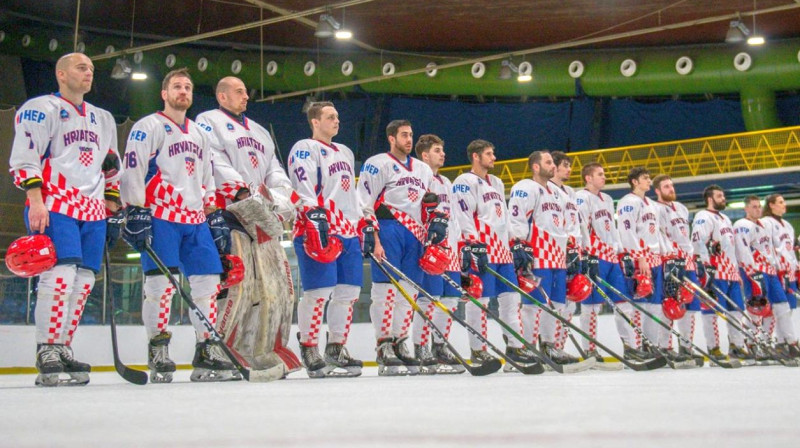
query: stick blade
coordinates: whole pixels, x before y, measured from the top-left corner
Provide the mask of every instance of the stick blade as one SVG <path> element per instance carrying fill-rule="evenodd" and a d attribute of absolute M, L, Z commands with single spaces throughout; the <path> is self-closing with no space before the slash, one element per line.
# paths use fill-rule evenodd
<path fill-rule="evenodd" d="M 466 368 L 473 376 L 485 376 L 496 372 L 502 368 L 502 365 L 500 361 L 496 359 L 489 361 L 485 362 L 479 365 L 470 365 Z"/>
<path fill-rule="evenodd" d="M 630 368 L 635 371 L 646 371 L 659 369 L 664 367 L 668 364 L 666 358 L 662 357 L 658 357 L 644 362 L 639 363 L 627 362 L 626 365 Z"/>
<path fill-rule="evenodd" d="M 148 374 L 142 371 L 133 369 L 121 364 L 121 362 L 115 362 L 115 368 L 118 374 L 125 380 L 133 384 L 138 385 L 146 385 L 148 382 Z"/>
<path fill-rule="evenodd" d="M 590 369 L 595 366 L 597 362 L 595 358 L 589 358 L 579 362 L 567 364 L 560 365 L 561 369 L 560 373 L 569 374 L 577 373 L 585 371 Z"/>
<path fill-rule="evenodd" d="M 534 364 L 524 365 L 520 365 L 519 371 L 526 375 L 537 375 L 542 374 L 546 371 L 542 363 L 536 363 Z"/>

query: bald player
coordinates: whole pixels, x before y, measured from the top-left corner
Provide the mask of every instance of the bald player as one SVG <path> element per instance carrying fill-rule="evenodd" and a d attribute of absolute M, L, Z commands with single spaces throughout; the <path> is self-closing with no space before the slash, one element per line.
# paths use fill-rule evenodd
<path fill-rule="evenodd" d="M 9 163 L 15 184 L 26 192 L 25 223 L 30 234 L 42 233 L 52 240 L 57 258 L 56 265 L 40 274 L 35 312 L 37 352 L 36 365 L 39 374 L 34 382 L 41 386 L 51 386 L 89 383 L 90 365 L 74 360 L 71 343 L 101 264 L 105 241 L 114 242 L 119 235 L 119 221 L 107 230 L 106 218 L 118 210 L 120 162 L 117 146 L 116 124 L 111 114 L 84 101 L 84 97 L 92 88 L 94 66 L 88 57 L 78 52 L 62 56 L 57 62 L 55 73 L 59 88 L 59 92 L 30 99 L 18 110 L 15 121 L 15 134 Z M 69 378 L 58 378 L 61 373 L 69 374 Z"/>

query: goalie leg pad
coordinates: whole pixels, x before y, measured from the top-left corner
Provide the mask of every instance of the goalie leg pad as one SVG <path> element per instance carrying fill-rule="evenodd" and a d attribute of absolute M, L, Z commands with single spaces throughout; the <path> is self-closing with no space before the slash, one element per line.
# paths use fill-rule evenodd
<path fill-rule="evenodd" d="M 283 232 L 283 225 L 279 218 L 272 210 L 272 201 L 263 196 L 257 195 L 253 195 L 248 198 L 229 205 L 225 209 L 237 218 L 238 221 L 252 239 L 258 242 L 265 242 L 271 240 L 279 240 Z"/>
<path fill-rule="evenodd" d="M 67 330 L 68 318 L 68 298 L 70 297 L 77 273 L 77 266 L 71 265 L 57 265 L 41 274 L 39 280 L 36 306 L 34 312 L 36 324 L 36 343 L 41 344 L 56 344 L 61 343 Z"/>
<path fill-rule="evenodd" d="M 145 299 L 142 305 L 142 318 L 149 340 L 167 330 L 170 314 L 172 298 L 176 291 L 174 286 L 170 283 L 169 279 L 162 275 L 149 275 L 145 277 L 144 289 L 145 293 Z"/>
<path fill-rule="evenodd" d="M 360 286 L 341 284 L 335 287 L 331 296 L 331 300 L 328 306 L 327 316 L 329 333 L 329 342 L 342 344 L 346 344 L 351 326 L 353 314 L 353 307 L 359 296 L 361 288 Z"/>

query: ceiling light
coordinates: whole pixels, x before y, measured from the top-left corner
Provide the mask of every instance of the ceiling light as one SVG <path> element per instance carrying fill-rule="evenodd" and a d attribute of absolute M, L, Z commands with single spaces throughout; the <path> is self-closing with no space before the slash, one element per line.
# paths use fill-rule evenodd
<path fill-rule="evenodd" d="M 129 61 L 125 59 L 117 59 L 111 73 L 111 78 L 119 80 L 128 78 L 132 72 L 132 67 Z"/>
<path fill-rule="evenodd" d="M 346 29 L 329 13 L 321 14 L 315 33 L 316 38 L 326 38 L 335 37 L 344 40 L 352 38 L 352 32 Z"/>
<path fill-rule="evenodd" d="M 727 32 L 725 39 L 725 43 L 739 43 L 744 42 L 746 38 L 750 35 L 750 31 L 739 18 L 739 19 L 730 22 L 730 27 Z"/>
<path fill-rule="evenodd" d="M 337 30 L 334 35 L 336 39 L 344 40 L 351 39 L 353 35 L 351 31 L 347 30 Z"/>
<path fill-rule="evenodd" d="M 147 75 L 145 72 L 134 72 L 133 74 L 132 72 L 131 79 L 134 80 L 140 81 L 142 80 L 146 80 L 148 76 Z"/>
<path fill-rule="evenodd" d="M 748 46 L 749 45 L 754 46 L 763 45 L 765 42 L 765 38 L 762 36 L 752 36 L 747 39 Z"/>

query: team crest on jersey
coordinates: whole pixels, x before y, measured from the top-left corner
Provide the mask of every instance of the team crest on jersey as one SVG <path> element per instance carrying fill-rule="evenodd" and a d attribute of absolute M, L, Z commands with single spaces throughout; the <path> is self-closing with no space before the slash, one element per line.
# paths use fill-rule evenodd
<path fill-rule="evenodd" d="M 561 226 L 561 221 L 558 215 L 554 214 L 553 213 L 552 217 L 556 228 Z"/>
<path fill-rule="evenodd" d="M 87 167 L 91 165 L 93 161 L 93 150 L 91 147 L 81 146 L 79 149 L 79 161 L 82 165 Z"/>
<path fill-rule="evenodd" d="M 341 178 L 341 186 L 343 191 L 349 191 L 351 184 L 350 176 L 348 175 L 342 175 Z"/>
<path fill-rule="evenodd" d="M 611 223 L 609 221 L 605 221 L 604 225 L 606 233 L 611 231 Z"/>
<path fill-rule="evenodd" d="M 648 229 L 649 233 L 654 234 L 655 234 L 656 230 L 656 226 L 655 223 L 651 222 L 652 223 L 649 223 Z"/>
<path fill-rule="evenodd" d="M 186 157 L 185 160 L 185 165 L 188 173 L 191 177 L 194 174 L 195 170 L 195 159 L 192 157 Z"/>
<path fill-rule="evenodd" d="M 172 131 L 173 133 L 171 126 L 168 124 L 164 124 L 164 127 L 165 131 L 168 135 L 172 135 Z"/>
<path fill-rule="evenodd" d="M 236 129 L 234 127 L 231 123 L 227 123 L 226 126 L 227 129 L 232 132 Z"/>
<path fill-rule="evenodd" d="M 497 203 L 495 203 L 495 211 L 498 218 L 501 218 L 503 214 L 503 212 L 501 204 Z"/>
<path fill-rule="evenodd" d="M 256 153 L 253 151 L 248 151 L 249 158 L 251 163 L 254 168 L 258 168 L 259 162 L 258 164 L 258 159 Z"/>
<path fill-rule="evenodd" d="M 70 116 L 68 112 L 65 109 L 61 109 L 60 112 L 60 118 L 62 122 L 65 122 L 69 120 Z"/>
<path fill-rule="evenodd" d="M 408 199 L 412 202 L 417 202 L 419 199 L 419 195 L 418 191 L 414 188 L 408 188 Z"/>
<path fill-rule="evenodd" d="M 399 173 L 400 171 L 399 167 L 395 164 L 392 165 L 393 170 L 395 173 Z"/>

